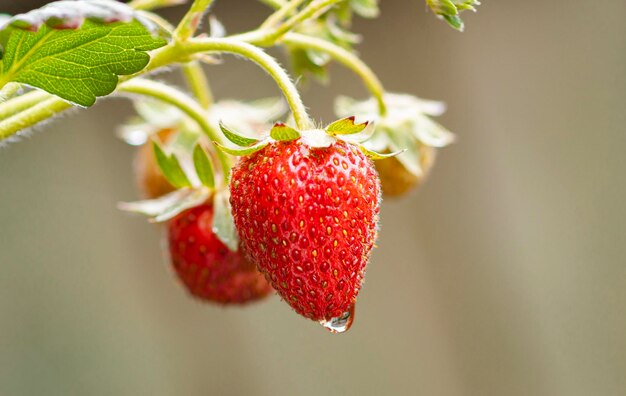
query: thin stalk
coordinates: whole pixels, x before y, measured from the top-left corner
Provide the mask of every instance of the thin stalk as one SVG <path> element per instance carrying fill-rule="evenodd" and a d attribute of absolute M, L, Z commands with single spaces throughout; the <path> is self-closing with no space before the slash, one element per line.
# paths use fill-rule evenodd
<path fill-rule="evenodd" d="M 0 140 L 3 140 L 13 135 L 21 130 L 25 129 L 53 116 L 73 106 L 70 103 L 66 102 L 59 98 L 55 97 L 51 97 L 42 101 L 29 108 L 1 121 L 0 122 Z"/>
<path fill-rule="evenodd" d="M 209 108 L 213 104 L 214 100 L 210 87 L 209 82 L 199 62 L 197 61 L 191 61 L 191 62 L 183 64 L 182 69 L 184 75 L 187 81 L 187 83 L 192 92 L 197 99 L 201 106 L 205 109 Z"/>
<path fill-rule="evenodd" d="M 253 61 L 265 70 L 275 81 L 283 93 L 288 103 L 293 114 L 297 127 L 302 130 L 310 129 L 312 124 L 298 91 L 295 85 L 287 73 L 275 59 L 257 47 L 246 43 L 225 38 L 224 39 L 210 38 L 195 38 L 181 44 L 183 51 L 190 55 L 194 53 L 205 52 L 223 52 L 237 54 Z"/>
<path fill-rule="evenodd" d="M 51 97 L 51 95 L 45 92 L 37 90 L 35 90 L 10 99 L 0 104 L 0 120 L 3 120 L 35 105 Z"/>
<path fill-rule="evenodd" d="M 258 30 L 240 35 L 233 36 L 232 38 L 249 42 L 252 44 L 266 46 L 271 45 L 281 38 L 285 34 L 301 23 L 309 19 L 315 18 L 327 10 L 334 5 L 344 0 L 315 0 L 290 18 L 274 29 L 268 31 Z"/>
<path fill-rule="evenodd" d="M 203 15 L 213 2 L 213 0 L 195 0 L 175 30 L 174 35 L 175 40 L 182 41 L 186 41 L 194 35 L 201 22 Z"/>
<path fill-rule="evenodd" d="M 129 1 L 128 5 L 133 8 L 137 10 L 149 11 L 154 9 L 174 6 L 177 5 L 183 4 L 188 0 L 134 0 L 130 2 Z"/>
<path fill-rule="evenodd" d="M 386 106 L 383 99 L 384 91 L 383 85 L 376 75 L 368 65 L 351 52 L 337 45 L 323 39 L 296 33 L 288 33 L 282 38 L 281 43 L 294 46 L 315 50 L 326 53 L 334 59 L 351 70 L 362 79 L 365 85 L 377 101 L 380 115 L 383 116 L 386 114 Z"/>
<path fill-rule="evenodd" d="M 275 12 L 268 17 L 260 26 L 259 30 L 269 29 L 277 24 L 283 19 L 291 15 L 305 0 L 291 0 L 280 8 Z"/>

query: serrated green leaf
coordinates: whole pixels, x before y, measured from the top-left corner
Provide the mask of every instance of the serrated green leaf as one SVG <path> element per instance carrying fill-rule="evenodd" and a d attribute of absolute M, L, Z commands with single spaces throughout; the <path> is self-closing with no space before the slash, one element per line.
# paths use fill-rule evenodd
<path fill-rule="evenodd" d="M 234 144 L 242 147 L 246 147 L 257 143 L 259 140 L 255 139 L 242 136 L 234 132 L 227 127 L 220 121 L 219 125 L 222 132 L 227 139 Z"/>
<path fill-rule="evenodd" d="M 391 153 L 381 153 L 371 150 L 370 150 L 365 147 L 361 145 L 358 145 L 359 149 L 369 158 L 373 160 L 379 160 L 394 157 L 404 152 L 405 150 L 396 151 Z"/>
<path fill-rule="evenodd" d="M 223 190 L 214 195 L 213 201 L 214 211 L 212 230 L 216 235 L 231 251 L 236 252 L 238 249 L 239 241 L 231 211 L 230 199 L 230 194 L 228 190 Z"/>
<path fill-rule="evenodd" d="M 19 29 L 11 28 L 1 36 L 4 55 L 0 63 L 0 87 L 11 81 L 22 83 L 39 88 L 68 101 L 83 106 L 92 106 L 97 97 L 107 95 L 116 89 L 119 75 L 133 74 L 141 70 L 148 64 L 150 57 L 146 52 L 160 47 L 166 44 L 165 40 L 153 37 L 149 31 L 140 23 L 136 21 L 107 24 L 86 21 L 79 30 L 56 30 L 44 25 L 36 33 Z"/>
<path fill-rule="evenodd" d="M 178 188 L 187 187 L 191 187 L 191 183 L 184 172 L 175 154 L 167 155 L 156 141 L 152 140 L 153 149 L 157 164 L 163 175 L 174 187 Z"/>
<path fill-rule="evenodd" d="M 226 153 L 236 156 L 243 156 L 251 154 L 259 151 L 270 143 L 267 141 L 262 141 L 250 147 L 236 149 L 224 146 L 217 142 L 214 142 L 217 148 Z"/>
<path fill-rule="evenodd" d="M 328 125 L 325 129 L 329 134 L 334 135 L 341 135 L 354 134 L 358 133 L 362 131 L 367 127 L 369 123 L 365 122 L 360 124 L 355 124 L 355 116 L 344 118 L 336 121 Z"/>
<path fill-rule="evenodd" d="M 214 174 L 213 167 L 210 159 L 206 152 L 200 144 L 196 144 L 193 152 L 193 156 L 194 166 L 198 177 L 203 185 L 211 189 L 213 189 L 215 185 Z"/>
<path fill-rule="evenodd" d="M 289 141 L 298 139 L 301 135 L 298 131 L 283 123 L 276 123 L 272 128 L 270 132 L 270 137 L 278 141 Z"/>

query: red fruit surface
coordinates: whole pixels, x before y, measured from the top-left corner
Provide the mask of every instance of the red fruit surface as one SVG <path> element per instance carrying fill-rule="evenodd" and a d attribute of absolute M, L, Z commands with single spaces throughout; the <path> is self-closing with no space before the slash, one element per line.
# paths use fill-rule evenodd
<path fill-rule="evenodd" d="M 351 308 L 361 287 L 370 251 L 376 238 L 380 198 L 380 183 L 372 162 L 354 146 L 338 141 L 327 148 L 311 148 L 299 140 L 273 143 L 243 159 L 232 169 L 230 189 L 234 220 L 244 249 L 282 297 L 297 313 L 314 320 L 328 320 L 340 316 Z"/>
<path fill-rule="evenodd" d="M 168 232 L 169 250 L 174 270 L 190 294 L 200 299 L 225 304 L 238 304 L 260 299 L 268 295 L 272 290 L 270 285 L 263 276 L 251 262 L 247 260 L 241 252 L 233 252 L 224 245 L 212 231 L 213 206 L 205 204 L 185 211 L 170 221 L 168 225 Z"/>

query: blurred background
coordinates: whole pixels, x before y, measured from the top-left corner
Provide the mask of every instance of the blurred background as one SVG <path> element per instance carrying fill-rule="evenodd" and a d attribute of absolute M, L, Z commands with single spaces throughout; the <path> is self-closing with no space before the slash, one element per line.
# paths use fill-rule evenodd
<path fill-rule="evenodd" d="M 365 37 L 359 53 L 377 71 L 388 89 L 446 101 L 449 109 L 441 122 L 459 135 L 458 143 L 441 151 L 431 178 L 424 187 L 405 198 L 383 202 L 382 231 L 359 301 L 355 324 L 348 334 L 334 335 L 292 313 L 276 296 L 245 309 L 216 307 L 193 302 L 173 279 L 160 253 L 160 229 L 116 210 L 116 202 L 137 198 L 130 170 L 134 150 L 114 137 L 115 126 L 132 113 L 127 100 L 101 100 L 94 108 L 74 112 L 39 128 L 37 133 L 0 151 L 0 395 L 384 395 L 607 395 L 626 395 L 626 143 L 626 4 L 623 0 L 587 1 L 484 1 L 477 14 L 465 14 L 466 32 L 461 35 L 433 17 L 420 0 L 382 1 L 382 16 L 374 21 L 359 20 L 354 29 Z M 279 94 L 272 81 L 252 64 L 227 56 L 223 64 L 207 69 L 218 98 L 257 98 Z M 337 93 L 363 97 L 367 94 L 356 77 L 335 64 L 330 86 L 305 85 L 305 100 L 319 120 L 332 121 L 332 100 Z M 255 27 L 270 10 L 252 0 L 220 1 L 214 11 L 230 33 Z M 46 2 L 0 0 L 0 12 L 17 13 Z M 177 7 L 162 14 L 175 21 L 184 10 Z"/>

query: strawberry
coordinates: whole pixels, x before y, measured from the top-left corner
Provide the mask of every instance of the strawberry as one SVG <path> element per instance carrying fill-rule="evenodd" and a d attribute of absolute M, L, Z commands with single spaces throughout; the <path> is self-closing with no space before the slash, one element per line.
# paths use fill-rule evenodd
<path fill-rule="evenodd" d="M 376 238 L 380 200 L 380 183 L 372 162 L 355 145 L 333 138 L 332 142 L 318 146 L 307 144 L 307 135 L 301 138 L 284 141 L 271 140 L 258 151 L 246 156 L 232 169 L 230 186 L 233 217 L 243 248 L 281 296 L 297 313 L 313 320 L 327 322 L 354 315 L 352 310 L 363 280 L 370 251 Z M 274 129 L 283 131 L 290 128 L 278 123 Z"/>
<path fill-rule="evenodd" d="M 208 204 L 204 204 L 187 210 L 181 213 L 170 221 L 167 227 L 168 233 L 169 251 L 173 267 L 178 277 L 187 289 L 189 293 L 199 299 L 224 304 L 241 304 L 266 297 L 272 290 L 270 285 L 251 262 L 247 260 L 240 251 L 236 252 L 229 250 L 225 244 L 221 242 L 212 230 L 212 222 L 214 213 L 213 206 Z"/>
<path fill-rule="evenodd" d="M 156 162 L 152 148 L 152 144 L 149 140 L 148 142 L 139 147 L 135 155 L 134 164 L 135 182 L 140 193 L 144 198 L 151 199 L 162 196 L 175 190 L 175 189 L 162 174 Z M 168 143 L 171 138 L 175 135 L 176 130 L 167 128 L 161 130 L 155 134 L 157 139 L 162 143 Z"/>
<path fill-rule="evenodd" d="M 434 163 L 436 153 L 436 149 L 430 146 L 419 144 L 417 150 L 419 154 L 419 165 L 422 173 L 417 175 L 409 171 L 398 158 L 394 157 L 380 160 L 375 162 L 376 169 L 379 175 L 381 182 L 382 190 L 385 197 L 394 197 L 403 195 L 412 189 L 422 184 L 427 178 Z"/>

